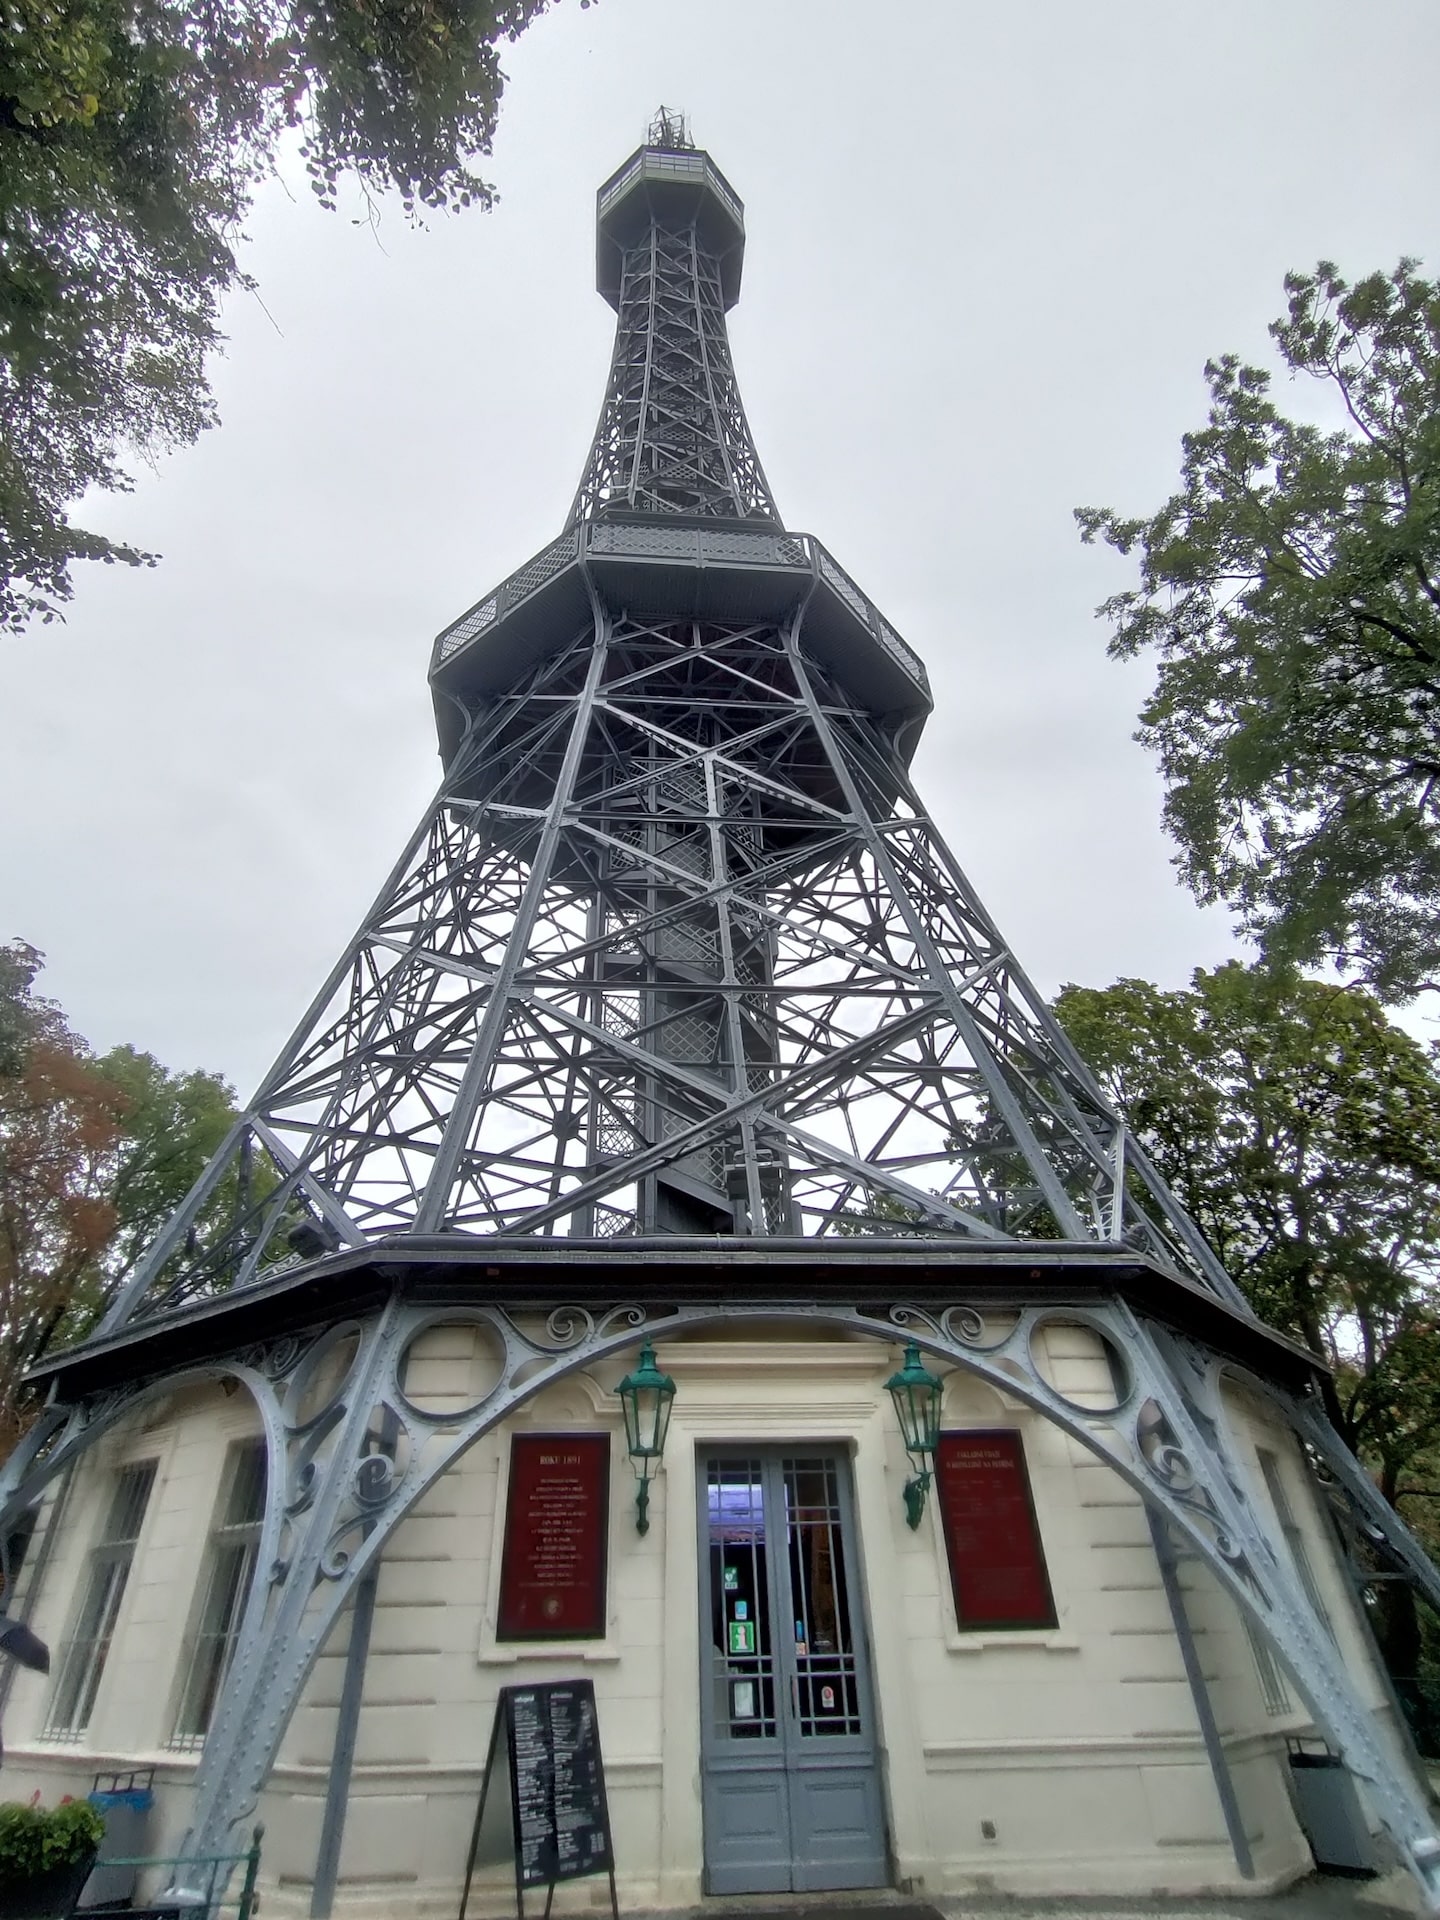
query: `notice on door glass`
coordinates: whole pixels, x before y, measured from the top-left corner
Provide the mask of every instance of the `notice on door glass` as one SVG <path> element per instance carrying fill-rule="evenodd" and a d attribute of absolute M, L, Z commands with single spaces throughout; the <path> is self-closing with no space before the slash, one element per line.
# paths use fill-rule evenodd
<path fill-rule="evenodd" d="M 497 1631 L 498 1639 L 591 1638 L 604 1636 L 609 1469 L 609 1435 L 517 1435 L 512 1439 Z"/>
<path fill-rule="evenodd" d="M 1046 1628 L 1057 1622 L 1034 1511 L 1020 1435 L 1010 1429 L 941 1434 L 937 1458 L 936 1481 L 947 1547 L 958 1628 L 962 1630 Z"/>

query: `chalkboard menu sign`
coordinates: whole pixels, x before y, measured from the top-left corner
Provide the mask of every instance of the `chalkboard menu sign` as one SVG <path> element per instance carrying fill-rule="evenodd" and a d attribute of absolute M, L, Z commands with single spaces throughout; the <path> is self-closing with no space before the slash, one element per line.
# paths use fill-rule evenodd
<path fill-rule="evenodd" d="M 504 1640 L 604 1637 L 605 1629 L 606 1550 L 609 1478 L 609 1434 L 519 1434 L 512 1437 L 496 1638 Z"/>
<path fill-rule="evenodd" d="M 545 1886 L 547 1920 L 555 1886 L 562 1881 L 602 1872 L 609 1876 L 612 1910 L 618 1920 L 614 1876 L 614 1860 L 593 1684 L 589 1679 L 502 1688 L 500 1694 L 467 1863 L 459 1920 L 464 1920 L 471 1885 L 486 1826 L 491 1830 L 507 1781 L 517 1912 L 522 1920 L 525 1889 Z"/>
<path fill-rule="evenodd" d="M 1033 1507 L 1020 1435 L 1011 1429 L 941 1434 L 936 1465 L 937 1492 L 944 1526 L 958 1628 L 962 1630 L 1042 1628 L 1056 1626 L 1056 1616 Z"/>

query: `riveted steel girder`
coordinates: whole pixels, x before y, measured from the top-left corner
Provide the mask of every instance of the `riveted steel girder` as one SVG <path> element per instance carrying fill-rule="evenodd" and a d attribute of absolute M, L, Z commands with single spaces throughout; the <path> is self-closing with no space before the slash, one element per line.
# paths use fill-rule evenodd
<path fill-rule="evenodd" d="M 619 508 L 653 514 L 760 519 L 779 525 L 779 517 L 746 420 L 732 363 L 725 320 L 727 294 L 724 258 L 695 216 L 678 220 L 657 210 L 632 243 L 624 247 L 620 263 L 616 339 L 605 399 L 590 456 L 570 514 L 570 524 L 603 510 Z"/>
<path fill-rule="evenodd" d="M 405 1235 L 627 1237 L 696 1233 L 750 1238 L 845 1235 L 1123 1246 L 1245 1311 L 1240 1297 L 1054 1023 L 921 805 L 891 731 L 807 654 L 804 605 L 786 625 L 615 618 L 596 594 L 588 626 L 477 713 L 471 735 L 361 929 L 230 1137 L 114 1306 L 104 1330 L 254 1284 L 327 1251 Z"/>

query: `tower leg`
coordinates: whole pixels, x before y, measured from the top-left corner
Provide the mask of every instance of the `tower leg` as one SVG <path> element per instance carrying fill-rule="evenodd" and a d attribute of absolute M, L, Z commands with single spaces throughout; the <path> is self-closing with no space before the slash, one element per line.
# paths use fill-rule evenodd
<path fill-rule="evenodd" d="M 1345 1493 L 1353 1510 L 1382 1540 L 1385 1548 L 1403 1570 L 1407 1579 L 1440 1616 L 1440 1570 L 1389 1502 L 1383 1497 L 1364 1468 L 1327 1421 L 1318 1406 L 1307 1402 L 1282 1403 L 1293 1427 Z"/>
<path fill-rule="evenodd" d="M 1166 1521 L 1147 1505 L 1146 1515 L 1167 1601 L 1231 1847 L 1241 1876 L 1248 1880 L 1255 1878 L 1253 1857 L 1197 1647 L 1192 1632 L 1174 1547 Z"/>
<path fill-rule="evenodd" d="M 285 1446 L 267 1501 L 270 1517 L 278 1516 L 279 1548 L 267 1582 L 258 1578 L 195 1779 L 192 1824 L 180 1852 L 191 1857 L 230 1852 L 238 1827 L 252 1814 L 314 1662 L 352 1593 L 358 1597 L 395 1530 L 426 1492 L 476 1440 L 562 1376 L 632 1347 L 647 1314 L 637 1307 L 555 1309 L 541 1327 L 522 1328 L 501 1308 L 419 1306 L 396 1295 L 377 1312 L 334 1329 L 299 1355 L 284 1380 Z M 499 1379 L 475 1406 L 432 1416 L 411 1403 L 403 1391 L 408 1350 L 429 1328 L 469 1323 L 488 1332 L 501 1356 Z M 355 1346 L 347 1368 L 321 1408 L 311 1411 L 306 1399 L 343 1344 Z"/>
<path fill-rule="evenodd" d="M 1440 1840 L 1426 1793 L 1380 1732 L 1328 1629 L 1291 1564 L 1272 1544 L 1268 1526 L 1260 1522 L 1248 1475 L 1228 1435 L 1219 1382 L 1225 1365 L 1220 1356 L 1137 1316 L 1122 1302 L 1109 1310 L 1129 1326 L 1125 1351 L 1137 1378 L 1127 1409 L 1127 1435 L 1149 1479 L 1149 1496 L 1158 1500 L 1279 1657 L 1319 1728 L 1355 1777 L 1369 1789 L 1372 1807 L 1423 1892 L 1428 1912 L 1440 1914 Z"/>
<path fill-rule="evenodd" d="M 310 1908 L 310 1920 L 330 1920 L 336 1886 L 350 1792 L 361 1703 L 377 1594 L 379 1566 L 373 1562 L 356 1585 L 350 1624 L 350 1637 L 338 1713 L 336 1738 L 331 1759 Z"/>

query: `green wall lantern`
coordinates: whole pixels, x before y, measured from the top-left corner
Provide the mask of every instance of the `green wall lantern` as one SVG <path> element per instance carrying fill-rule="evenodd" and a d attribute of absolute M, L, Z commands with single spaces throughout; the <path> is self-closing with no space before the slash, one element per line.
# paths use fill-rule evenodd
<path fill-rule="evenodd" d="M 903 1490 L 907 1522 L 912 1530 L 918 1528 L 923 1513 L 939 1439 L 943 1381 L 924 1367 L 917 1343 L 911 1342 L 906 1345 L 902 1367 L 885 1382 L 894 1403 L 907 1455 L 916 1471 Z"/>
<path fill-rule="evenodd" d="M 622 1403 L 628 1451 L 637 1473 L 636 1526 L 642 1536 L 648 1532 L 649 1487 L 652 1465 L 662 1457 L 676 1387 L 673 1379 L 658 1369 L 650 1340 L 643 1341 L 637 1367 L 620 1382 L 617 1391 Z"/>

